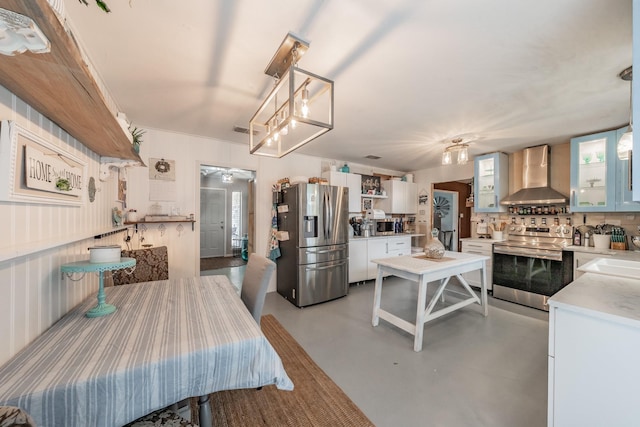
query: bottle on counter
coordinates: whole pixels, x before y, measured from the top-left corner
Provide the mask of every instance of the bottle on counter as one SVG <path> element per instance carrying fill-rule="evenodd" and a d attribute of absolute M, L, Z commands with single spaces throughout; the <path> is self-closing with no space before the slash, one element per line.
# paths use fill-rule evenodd
<path fill-rule="evenodd" d="M 586 247 L 590 246 L 589 239 L 590 241 L 590 236 L 588 232 L 585 232 L 583 241 L 583 245 Z"/>
<path fill-rule="evenodd" d="M 576 228 L 574 232 L 573 241 L 573 245 L 576 246 L 581 246 L 581 242 L 582 238 L 580 231 Z"/>

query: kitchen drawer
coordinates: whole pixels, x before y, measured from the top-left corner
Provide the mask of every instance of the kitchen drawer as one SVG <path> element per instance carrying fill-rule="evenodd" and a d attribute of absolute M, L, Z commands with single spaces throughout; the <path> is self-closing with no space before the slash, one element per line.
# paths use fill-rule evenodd
<path fill-rule="evenodd" d="M 388 237 L 388 252 L 397 251 L 402 251 L 406 254 L 411 254 L 411 238 L 408 236 L 403 236 L 401 237 Z"/>
<path fill-rule="evenodd" d="M 473 253 L 490 256 L 492 253 L 493 242 L 469 242 L 462 240 L 462 252 L 469 253 Z"/>

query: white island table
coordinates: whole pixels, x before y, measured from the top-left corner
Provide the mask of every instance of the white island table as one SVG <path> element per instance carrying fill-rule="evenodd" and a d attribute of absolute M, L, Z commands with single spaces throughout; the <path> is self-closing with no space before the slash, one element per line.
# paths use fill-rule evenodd
<path fill-rule="evenodd" d="M 415 254 L 411 256 L 402 256 L 372 260 L 378 267 L 375 289 L 372 322 L 373 326 L 377 326 L 380 318 L 414 335 L 414 351 L 421 351 L 422 347 L 424 324 L 441 316 L 474 303 L 480 304 L 483 308 L 484 317 L 488 315 L 486 263 L 490 258 L 487 256 L 447 251 L 442 259 L 433 259 L 425 258 L 424 254 Z M 415 326 L 408 322 L 380 308 L 382 291 L 383 277 L 385 273 L 401 277 L 418 283 L 418 296 Z M 435 306 L 453 276 L 457 277 L 466 292 L 453 291 L 466 297 L 461 301 L 434 311 Z M 481 298 L 476 295 L 462 275 L 473 270 L 481 270 Z M 439 287 L 427 305 L 427 289 L 429 282 L 438 281 Z"/>

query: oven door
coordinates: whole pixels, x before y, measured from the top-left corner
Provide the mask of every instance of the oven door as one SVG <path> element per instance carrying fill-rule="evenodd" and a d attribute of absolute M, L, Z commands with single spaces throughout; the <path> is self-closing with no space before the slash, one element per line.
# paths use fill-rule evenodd
<path fill-rule="evenodd" d="M 495 246 L 493 257 L 493 296 L 499 298 L 545 310 L 549 310 L 546 306 L 546 300 L 573 280 L 573 252 L 567 251 L 554 251 L 530 249 L 522 252 L 519 248 L 502 248 Z"/>

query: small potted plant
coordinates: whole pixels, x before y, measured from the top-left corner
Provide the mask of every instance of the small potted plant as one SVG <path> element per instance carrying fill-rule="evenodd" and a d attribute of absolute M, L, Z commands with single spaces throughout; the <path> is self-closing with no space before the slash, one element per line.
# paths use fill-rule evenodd
<path fill-rule="evenodd" d="M 133 140 L 132 144 L 134 149 L 137 153 L 139 153 L 141 142 L 142 144 L 142 135 L 147 131 L 135 127 L 134 128 L 130 130 Z"/>

